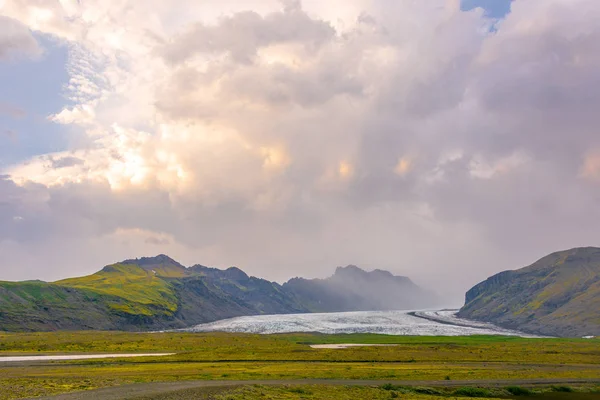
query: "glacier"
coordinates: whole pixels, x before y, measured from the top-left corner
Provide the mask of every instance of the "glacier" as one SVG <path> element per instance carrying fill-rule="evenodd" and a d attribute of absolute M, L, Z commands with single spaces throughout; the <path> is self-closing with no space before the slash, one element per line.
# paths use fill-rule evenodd
<path fill-rule="evenodd" d="M 393 335 L 428 336 L 502 335 L 528 337 L 535 336 L 512 330 L 503 329 L 492 324 L 461 319 L 455 316 L 457 310 L 416 311 L 408 311 L 370 311 L 326 313 L 265 315 L 237 317 L 198 325 L 183 330 L 190 332 L 229 332 L 263 334 L 310 332 L 329 334 L 370 333 Z"/>

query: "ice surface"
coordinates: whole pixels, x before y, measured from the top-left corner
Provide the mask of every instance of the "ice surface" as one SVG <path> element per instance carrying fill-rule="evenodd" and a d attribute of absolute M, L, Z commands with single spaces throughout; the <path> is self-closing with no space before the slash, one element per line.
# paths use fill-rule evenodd
<path fill-rule="evenodd" d="M 418 311 L 417 314 L 430 319 L 409 315 L 409 311 L 387 311 L 299 314 L 248 316 L 233 318 L 195 326 L 185 330 L 193 332 L 209 332 L 216 331 L 267 334 L 301 332 L 317 332 L 329 334 L 350 333 L 373 333 L 395 335 L 437 336 L 482 335 L 497 335 L 532 336 L 520 332 L 503 329 L 490 324 L 458 319 L 455 311 Z"/>

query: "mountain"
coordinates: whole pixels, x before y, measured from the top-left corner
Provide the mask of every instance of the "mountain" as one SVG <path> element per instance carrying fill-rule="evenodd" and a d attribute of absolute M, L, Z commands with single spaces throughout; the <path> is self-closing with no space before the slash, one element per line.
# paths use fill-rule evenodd
<path fill-rule="evenodd" d="M 283 289 L 294 296 L 302 304 L 312 312 L 364 311 L 373 310 L 393 310 L 423 308 L 435 305 L 435 296 L 423 290 L 406 277 L 392 275 L 389 271 L 376 270 L 368 272 L 351 265 L 346 267 L 338 267 L 334 275 L 326 279 L 312 279 L 294 278 L 283 285 Z"/>
<path fill-rule="evenodd" d="M 483 321 L 492 322 L 504 327 L 545 335 L 570 337 L 593 336 L 600 336 L 600 248 L 587 247 L 552 253 L 529 266 L 518 270 L 501 272 L 476 285 L 466 293 L 465 306 L 458 312 L 460 317 Z"/>
<path fill-rule="evenodd" d="M 40 281 L 0 282 L 0 331 L 86 330 L 149 330 L 176 329 L 235 316 L 323 311 L 378 310 L 418 306 L 413 297 L 425 293 L 406 277 L 396 277 L 385 271 L 366 272 L 356 267 L 339 268 L 332 277 L 324 280 L 307 280 L 296 278 L 283 285 L 251 276 L 234 267 L 224 270 L 197 265 L 187 268 L 164 254 L 159 256 L 129 260 L 107 266 L 95 274 L 48 283 Z"/>

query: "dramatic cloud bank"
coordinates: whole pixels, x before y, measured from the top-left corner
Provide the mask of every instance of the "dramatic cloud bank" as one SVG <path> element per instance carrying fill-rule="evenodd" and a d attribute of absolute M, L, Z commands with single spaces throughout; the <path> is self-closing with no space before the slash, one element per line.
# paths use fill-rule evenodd
<path fill-rule="evenodd" d="M 19 57 L 43 57 L 43 51 L 31 32 L 69 47 L 64 108 L 49 119 L 79 134 L 69 151 L 39 155 L 0 172 L 0 279 L 53 278 L 90 272 L 107 263 L 136 256 L 166 253 L 188 264 L 196 262 L 219 266 L 237 265 L 252 273 L 280 280 L 296 275 L 325 276 L 342 263 L 388 269 L 453 296 L 498 270 L 518 267 L 553 250 L 597 243 L 600 231 L 600 8 L 598 0 L 517 0 L 504 20 L 490 20 L 481 8 L 461 12 L 459 1 L 350 0 L 316 1 L 272 0 L 171 2 L 166 0 L 43 1 L 7 0 L 0 2 L 0 62 L 13 62 Z"/>

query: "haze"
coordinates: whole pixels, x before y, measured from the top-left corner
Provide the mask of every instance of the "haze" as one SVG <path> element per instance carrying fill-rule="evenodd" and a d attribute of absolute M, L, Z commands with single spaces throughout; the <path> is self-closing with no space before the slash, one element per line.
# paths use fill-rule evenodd
<path fill-rule="evenodd" d="M 148 0 L 0 0 L 0 280 L 53 279 L 88 274 L 118 260 L 164 253 L 187 265 L 238 266 L 250 274 L 281 281 L 294 276 L 325 277 L 346 263 L 403 275 L 459 304 L 466 289 L 495 272 L 522 267 L 555 250 L 596 244 L 600 233 L 600 3 L 596 0 L 523 0 L 509 1 L 310 0 L 184 1 Z"/>

